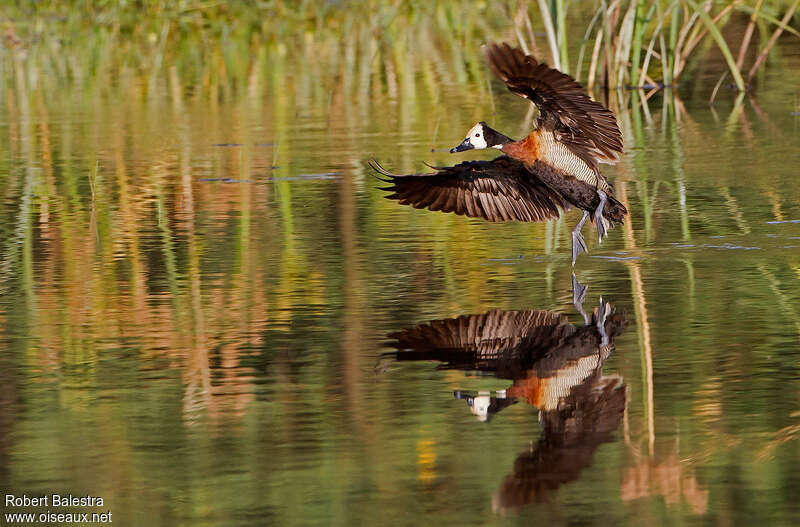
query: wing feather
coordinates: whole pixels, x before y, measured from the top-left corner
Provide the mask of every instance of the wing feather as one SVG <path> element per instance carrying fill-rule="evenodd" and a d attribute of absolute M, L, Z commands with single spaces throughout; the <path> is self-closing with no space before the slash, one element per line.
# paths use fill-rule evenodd
<path fill-rule="evenodd" d="M 453 319 L 435 320 L 390 334 L 389 338 L 397 340 L 393 345 L 396 349 L 426 354 L 434 354 L 438 351 L 446 354 L 459 353 L 470 355 L 472 360 L 493 359 L 534 352 L 538 355 L 557 345 L 574 332 L 575 328 L 564 315 L 553 312 L 533 310 L 519 311 L 507 311 L 493 310 L 479 315 L 464 315 Z"/>
<path fill-rule="evenodd" d="M 485 219 L 492 222 L 511 221 L 533 222 L 553 219 L 560 216 L 560 211 L 570 207 L 560 193 L 551 189 L 537 177 L 535 169 L 526 168 L 524 164 L 507 156 L 501 156 L 490 161 L 467 161 L 451 167 L 441 167 L 432 173 L 403 175 L 391 174 L 373 161 L 371 167 L 383 176 L 382 180 L 390 184 L 382 189 L 391 193 L 386 198 L 397 200 L 400 204 L 437 211 L 448 212 Z"/>
<path fill-rule="evenodd" d="M 533 57 L 525 54 L 519 49 L 505 44 L 490 43 L 482 48 L 487 62 L 496 75 L 504 81 L 511 92 L 531 100 L 540 110 L 537 127 L 553 130 L 561 142 L 590 165 L 594 165 L 598 162 L 616 162 L 623 149 L 622 137 L 614 114 L 601 104 L 590 99 L 583 87 L 571 77 L 538 61 Z"/>
<path fill-rule="evenodd" d="M 501 221 L 494 206 L 494 198 L 490 199 L 490 194 L 486 192 L 479 193 L 482 208 L 484 213 L 484 214 L 489 221 L 493 222 L 497 222 Z"/>

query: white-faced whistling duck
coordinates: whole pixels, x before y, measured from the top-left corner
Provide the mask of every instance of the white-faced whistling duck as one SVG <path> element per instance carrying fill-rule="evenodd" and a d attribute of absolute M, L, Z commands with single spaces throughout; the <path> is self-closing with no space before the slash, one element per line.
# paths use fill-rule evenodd
<path fill-rule="evenodd" d="M 489 66 L 506 84 L 510 91 L 530 100 L 538 107 L 539 115 L 530 134 L 520 141 L 515 141 L 480 122 L 471 128 L 463 142 L 451 149 L 451 153 L 473 149 L 496 148 L 506 154 L 489 161 L 468 161 L 449 167 L 434 167 L 435 173 L 399 175 L 389 173 L 373 160 L 370 165 L 392 185 L 383 189 L 393 192 L 386 197 L 414 207 L 482 218 L 492 222 L 513 221 L 535 222 L 559 218 L 560 212 L 573 206 L 583 210 L 583 216 L 572 232 L 572 265 L 580 253 L 588 250 L 580 232 L 588 217 L 596 225 L 600 244 L 611 226 L 622 221 L 627 213 L 625 206 L 612 197 L 612 187 L 599 170 L 599 163 L 616 163 L 623 148 L 621 134 L 613 113 L 599 103 L 591 100 L 581 85 L 569 76 L 506 44 L 490 43 L 483 51 Z"/>
<path fill-rule="evenodd" d="M 599 378 L 603 363 L 614 352 L 614 339 L 625 330 L 627 323 L 624 313 L 616 313 L 612 305 L 602 300 L 584 326 L 573 325 L 564 314 L 541 310 L 507 311 L 494 310 L 478 315 L 464 315 L 456 318 L 431 321 L 388 335 L 397 351 L 384 354 L 381 360 L 390 359 L 398 361 L 435 361 L 440 363 L 437 369 L 452 369 L 492 373 L 499 378 L 513 380 L 512 385 L 493 396 L 489 392 L 477 394 L 457 391 L 454 397 L 466 400 L 472 412 L 482 421 L 487 421 L 495 414 L 520 399 L 524 400 L 544 412 L 563 410 L 565 401 L 575 393 L 578 386 L 586 383 L 589 392 L 595 383 L 589 380 Z"/>

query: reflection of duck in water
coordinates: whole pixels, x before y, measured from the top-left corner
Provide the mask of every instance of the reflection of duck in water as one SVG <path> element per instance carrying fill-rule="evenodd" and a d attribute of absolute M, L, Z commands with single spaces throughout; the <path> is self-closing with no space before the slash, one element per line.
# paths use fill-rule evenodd
<path fill-rule="evenodd" d="M 472 412 L 482 421 L 487 421 L 496 413 L 519 400 L 524 400 L 539 409 L 543 432 L 535 448 L 520 455 L 515 462 L 513 471 L 503 482 L 494 499 L 494 507 L 503 509 L 543 500 L 564 483 L 577 479 L 582 470 L 591 465 L 594 452 L 599 445 L 609 440 L 621 422 L 626 401 L 625 386 L 619 376 L 602 376 L 602 365 L 614 349 L 614 338 L 622 332 L 626 323 L 624 315 L 614 312 L 610 304 L 602 302 L 585 325 L 577 328 L 564 315 L 546 311 L 494 311 L 426 323 L 390 335 L 398 351 L 393 354 L 396 360 L 430 360 L 440 362 L 439 368 L 491 372 L 498 377 L 513 380 L 512 386 L 493 395 L 487 392 L 472 394 L 456 391 L 455 397 L 466 400 Z"/>
<path fill-rule="evenodd" d="M 578 479 L 582 470 L 590 466 L 596 449 L 602 444 L 610 440 L 613 433 L 621 423 L 626 403 L 626 390 L 621 377 L 617 375 L 603 376 L 601 372 L 602 359 L 594 371 L 579 384 L 571 386 L 567 395 L 548 402 L 556 403 L 551 407 L 540 407 L 540 421 L 544 430 L 534 448 L 519 455 L 514 463 L 513 470 L 503 481 L 493 499 L 493 508 L 497 510 L 520 507 L 525 504 L 546 501 L 561 485 Z"/>

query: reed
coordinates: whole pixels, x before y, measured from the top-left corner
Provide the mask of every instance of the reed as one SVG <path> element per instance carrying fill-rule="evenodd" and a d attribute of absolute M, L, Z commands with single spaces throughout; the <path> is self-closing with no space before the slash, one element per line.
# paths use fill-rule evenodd
<path fill-rule="evenodd" d="M 588 71 L 587 83 L 589 90 L 600 84 L 609 89 L 663 87 L 675 86 L 691 64 L 708 53 L 710 47 L 706 43 L 712 43 L 724 59 L 737 90 L 745 91 L 753 77 L 763 66 L 769 53 L 784 31 L 800 38 L 800 33 L 792 25 L 800 0 L 780 1 L 756 0 L 752 2 L 737 0 L 725 5 L 689 0 L 600 0 L 592 13 L 579 13 L 580 17 L 588 20 L 574 65 L 569 64 L 566 39 L 569 33 L 561 30 L 564 26 L 566 4 L 559 0 L 538 0 L 538 8 L 546 34 L 552 65 L 566 72 L 573 71 L 580 82 L 583 69 Z M 749 16 L 749 22 L 735 59 L 728 43 L 739 39 L 739 32 L 733 33 L 732 23 L 736 23 L 738 14 Z M 745 79 L 743 71 L 748 54 L 756 56 Z M 514 24 L 529 23 L 525 18 L 517 17 Z M 762 34 L 760 39 L 752 39 L 756 30 Z M 780 20 L 775 15 L 782 12 Z"/>
<path fill-rule="evenodd" d="M 427 78 L 465 85 L 477 80 L 485 88 L 489 78 L 477 45 L 490 39 L 510 39 L 586 84 L 611 89 L 676 85 L 716 48 L 728 65 L 728 73 L 738 89 L 743 91 L 763 67 L 784 32 L 799 38 L 796 14 L 799 0 L 737 0 L 726 5 L 690 0 L 599 0 L 579 3 L 560 0 L 502 0 L 499 5 L 481 6 L 462 0 L 447 3 L 370 1 L 367 15 L 361 5 L 303 2 L 295 6 L 279 1 L 250 6 L 185 0 L 178 2 L 154 0 L 137 7 L 127 2 L 41 1 L 26 7 L 6 6 L 2 41 L 8 52 L 0 55 L 0 69 L 9 88 L 17 88 L 12 81 L 56 91 L 66 82 L 100 86 L 109 79 L 142 78 L 144 97 L 165 90 L 177 99 L 183 97 L 180 87 L 198 86 L 211 97 L 232 99 L 236 90 L 246 89 L 254 93 L 271 87 L 256 74 L 278 61 L 293 65 L 288 74 L 302 79 L 301 85 L 330 104 L 332 91 L 323 88 L 341 82 L 349 94 L 357 91 L 362 98 L 383 94 L 403 100 L 414 95 L 414 75 L 421 69 Z M 746 38 L 732 50 L 734 22 L 747 20 Z M 545 33 L 543 49 L 537 48 L 536 31 Z M 428 88 L 436 91 L 437 82 L 428 82 Z"/>

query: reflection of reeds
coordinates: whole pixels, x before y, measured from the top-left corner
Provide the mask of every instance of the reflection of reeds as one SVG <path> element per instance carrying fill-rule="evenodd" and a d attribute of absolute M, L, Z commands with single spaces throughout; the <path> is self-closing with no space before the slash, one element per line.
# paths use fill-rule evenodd
<path fill-rule="evenodd" d="M 66 273 L 78 296 L 91 283 L 97 309 L 117 304 L 114 296 L 129 288 L 136 293 L 130 319 L 145 327 L 152 269 L 147 259 L 156 257 L 163 280 L 156 288 L 173 307 L 172 318 L 180 328 L 201 315 L 190 296 L 209 286 L 187 279 L 204 268 L 202 246 L 214 237 L 190 226 L 194 221 L 175 222 L 172 210 L 194 200 L 220 216 L 235 210 L 241 226 L 240 255 L 249 251 L 247 233 L 260 222 L 247 206 L 258 198 L 274 236 L 280 269 L 248 268 L 254 275 L 240 283 L 252 283 L 255 275 L 277 276 L 283 292 L 291 292 L 296 283 L 313 284 L 302 292 L 311 296 L 322 287 L 306 268 L 314 260 L 302 238 L 309 224 L 302 210 L 310 195 L 284 177 L 296 174 L 292 163 L 299 157 L 297 115 L 323 116 L 331 132 L 318 144 L 327 162 L 355 168 L 368 145 L 362 137 L 389 121 L 393 130 L 443 141 L 463 134 L 459 120 L 445 113 L 443 102 L 461 82 L 475 92 L 476 114 L 490 111 L 485 98 L 490 79 L 477 46 L 462 46 L 454 37 L 476 43 L 507 25 L 505 15 L 477 16 L 450 7 L 424 5 L 422 15 L 399 7 L 381 7 L 376 17 L 358 17 L 347 9 L 315 18 L 319 31 L 297 36 L 290 25 L 251 29 L 244 43 L 242 21 L 231 22 L 231 48 L 217 48 L 201 41 L 221 28 L 212 24 L 194 36 L 177 26 L 165 31 L 163 21 L 152 26 L 153 41 L 137 28 L 123 40 L 121 29 L 78 34 L 81 21 L 71 15 L 52 26 L 75 33 L 71 47 L 45 37 L 34 42 L 22 21 L 16 29 L 21 42 L 0 59 L 8 72 L 5 103 L 11 159 L 25 159 L 26 172 L 10 175 L 3 193 L 17 207 L 8 215 L 2 269 L 6 290 L 23 262 L 29 277 L 38 262 L 22 261 L 39 236 L 72 257 L 48 262 L 50 272 Z M 524 251 L 510 242 L 489 249 L 484 227 L 446 217 L 431 218 L 433 247 L 449 291 L 469 290 L 479 300 L 486 269 L 474 263 L 485 257 L 520 255 L 530 249 L 558 254 L 565 224 L 520 226 L 531 242 Z M 192 165 L 206 154 L 195 143 L 242 131 L 248 146 L 238 149 L 216 149 L 208 162 L 225 174 L 247 180 L 276 176 L 283 179 L 258 186 L 197 185 Z M 670 183 L 645 179 L 646 161 L 634 158 L 640 175 L 631 184 L 634 218 L 643 212 L 645 232 L 639 243 L 654 242 L 659 230 L 659 209 Z M 623 123 L 633 121 L 630 148 L 646 143 L 647 123 L 652 122 L 644 93 L 621 92 L 611 99 Z M 691 239 L 690 217 L 695 217 L 686 195 L 692 181 L 682 181 L 683 140 L 671 121 L 676 200 L 683 240 Z M 46 114 L 42 108 L 64 105 L 96 122 L 94 132 Z M 664 41 L 694 43 L 703 31 L 670 26 Z M 395 150 L 398 163 L 410 167 L 420 153 L 406 141 Z M 642 30 L 642 61 L 660 49 L 660 37 Z M 174 139 L 164 122 L 178 122 L 180 154 L 163 149 L 162 138 Z M 369 210 L 381 219 L 405 213 L 377 199 Z M 249 123 L 225 123 L 223 114 L 232 110 L 237 119 L 259 126 L 261 138 L 248 139 Z M 558 286 L 556 260 L 549 260 L 544 275 L 550 292 Z M 615 57 L 616 50 L 588 41 L 600 61 Z M 532 38 L 536 18 L 520 17 L 521 37 Z M 181 188 L 169 182 L 177 154 L 180 158 Z M 669 4 L 660 16 L 680 20 L 686 12 L 677 4 L 668 16 Z M 681 102 L 670 96 L 663 99 L 677 120 Z M 509 265 L 497 278 L 513 284 L 516 276 Z M 766 1 L 758 6 L 759 21 L 770 22 Z M 262 139 L 274 144 L 256 154 L 251 143 Z M 603 13 L 592 26 L 600 30 L 613 21 Z M 123 271 L 129 282 L 116 291 L 115 276 Z M 337 39 L 341 26 L 352 29 L 353 39 Z M 287 32 L 284 40 L 268 40 L 266 35 L 279 30 Z M 567 36 L 563 24 L 554 26 L 559 43 Z M 70 78 L 80 89 L 64 89 L 60 81 Z M 635 9 L 647 15 L 650 3 L 638 2 Z M 98 274 L 91 280 L 80 280 L 88 268 Z M 344 153 L 337 149 L 345 136 L 351 140 Z M 735 189 L 727 191 L 728 202 L 735 204 Z M 177 20 L 194 19 L 200 15 L 183 13 Z M 143 233 L 143 224 L 152 226 L 151 239 Z M 369 111 L 380 108 L 379 125 Z M 359 177 L 358 169 L 348 169 L 348 177 Z M 712 224 L 697 212 L 702 227 Z M 354 191 L 369 187 L 356 180 Z M 729 118 L 735 122 L 742 107 Z M 96 40 L 102 49 L 87 46 Z"/>

